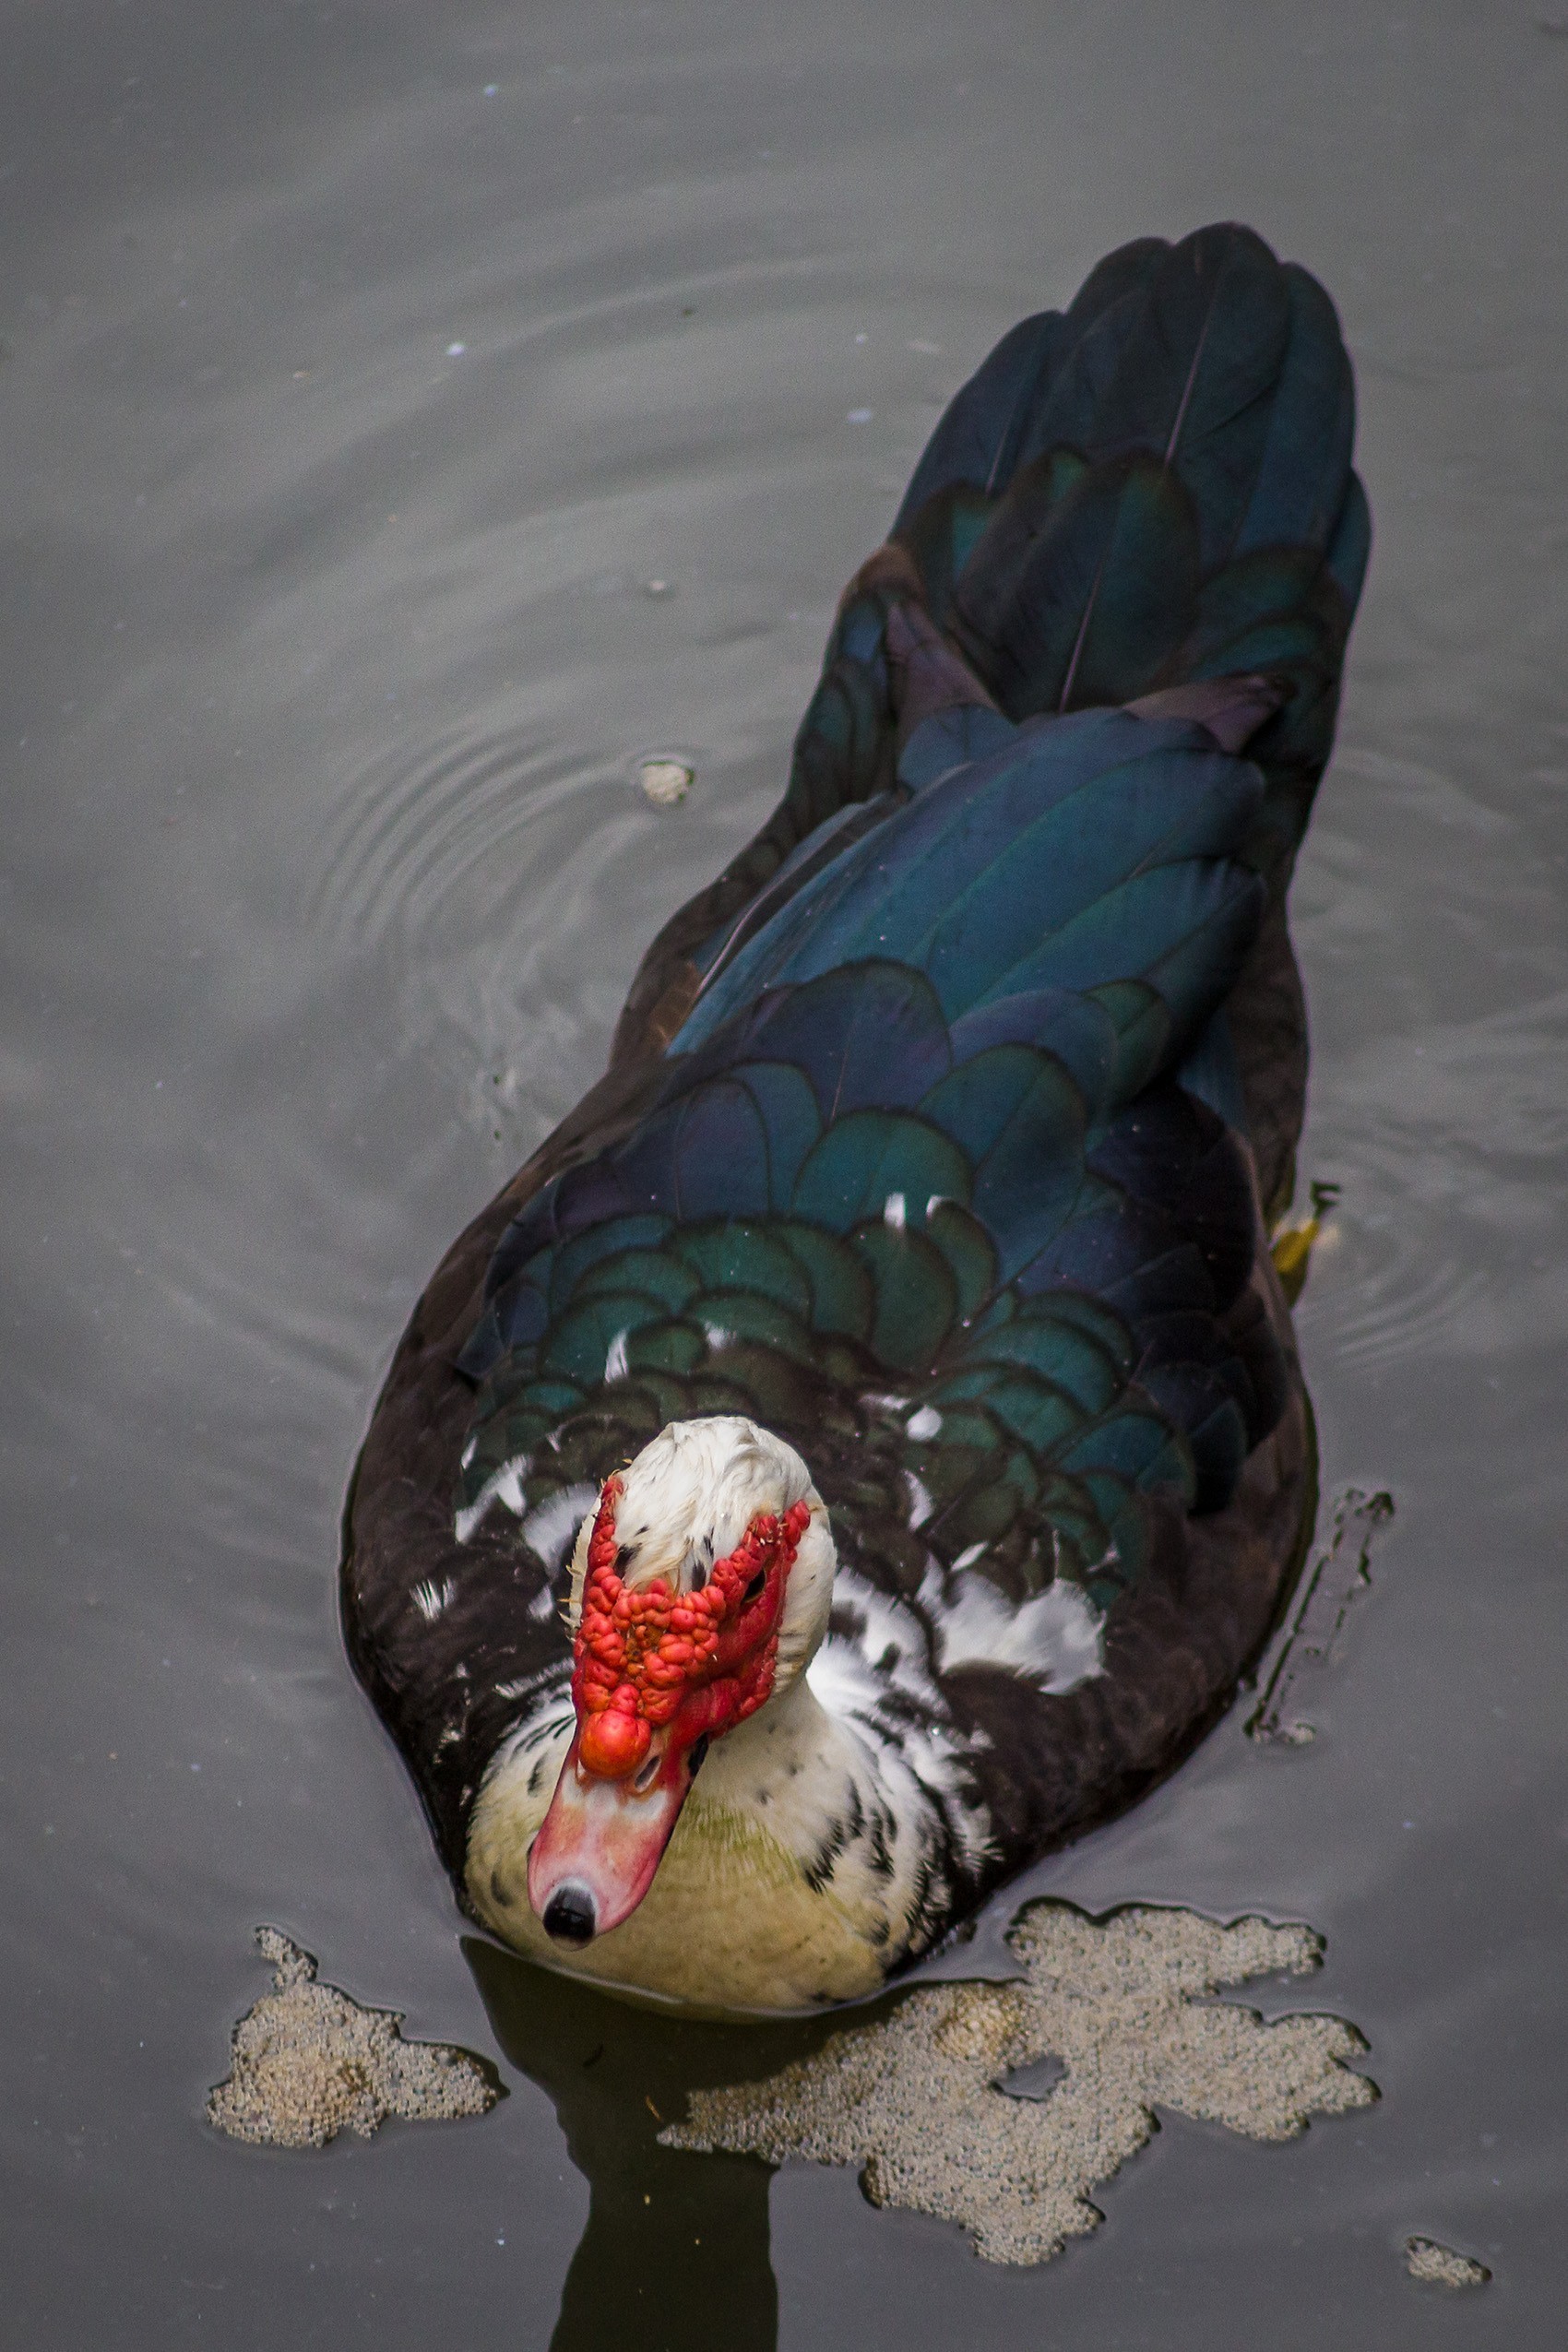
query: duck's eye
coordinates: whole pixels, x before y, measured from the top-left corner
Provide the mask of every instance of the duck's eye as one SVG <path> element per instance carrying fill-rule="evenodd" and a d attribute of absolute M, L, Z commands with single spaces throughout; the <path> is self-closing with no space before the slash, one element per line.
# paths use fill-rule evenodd
<path fill-rule="evenodd" d="M 749 1606 L 761 1597 L 766 1584 L 766 1571 L 759 1571 L 746 1586 L 742 1597 L 742 1607 Z"/>

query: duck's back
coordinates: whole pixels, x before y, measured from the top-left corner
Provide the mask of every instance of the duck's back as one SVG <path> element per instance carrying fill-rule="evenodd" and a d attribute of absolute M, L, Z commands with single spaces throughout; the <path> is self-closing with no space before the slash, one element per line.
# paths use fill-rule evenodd
<path fill-rule="evenodd" d="M 989 1828 L 988 1862 L 932 1886 L 929 1927 L 1164 1770 L 1224 1701 L 1268 1628 L 1312 1505 L 1310 1423 L 1265 1223 L 1289 1196 L 1306 1071 L 1301 996 L 1285 928 L 1284 892 L 1331 738 L 1341 659 L 1367 551 L 1366 505 L 1350 469 L 1351 375 L 1327 298 L 1241 230 L 1112 255 L 1070 308 L 1016 327 L 955 401 L 916 472 L 891 542 L 847 591 L 780 811 L 722 877 L 669 923 L 637 976 L 605 1081 L 451 1252 L 406 1334 L 367 1440 L 349 1512 L 344 1610 L 354 1661 L 410 1762 L 454 1872 L 484 1766 L 517 1723 L 563 1704 L 569 1652 L 555 1613 L 566 1542 L 600 1480 L 671 1420 L 741 1411 L 797 1445 L 830 1506 L 845 1578 L 835 1637 L 882 1732 L 945 1744 Z"/>

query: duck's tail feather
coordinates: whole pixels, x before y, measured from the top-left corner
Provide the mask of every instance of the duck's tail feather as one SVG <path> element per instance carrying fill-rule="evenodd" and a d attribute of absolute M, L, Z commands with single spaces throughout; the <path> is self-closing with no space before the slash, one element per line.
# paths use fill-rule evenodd
<path fill-rule="evenodd" d="M 1135 701 L 1227 679 L 1226 708 L 1253 698 L 1263 720 L 1245 745 L 1268 784 L 1246 858 L 1267 877 L 1277 910 L 1332 742 L 1344 647 L 1371 546 L 1367 503 L 1350 467 L 1355 391 L 1334 307 L 1316 282 L 1243 228 L 1218 225 L 1174 244 L 1142 239 L 1102 260 L 1065 313 L 1041 313 L 1013 328 L 953 400 L 916 469 L 890 538 L 844 592 L 816 690 L 796 735 L 787 791 L 770 819 L 716 882 L 671 919 L 645 958 L 618 1029 L 613 1060 L 664 1046 L 732 921 L 819 826 L 893 790 L 902 738 L 932 701 L 992 700 L 1008 719 Z M 922 606 L 941 638 L 934 646 L 918 616 Z"/>
<path fill-rule="evenodd" d="M 1332 303 L 1315 280 L 1238 225 L 1205 228 L 1175 245 L 1144 239 L 1102 261 L 1065 315 L 1044 314 L 1013 329 L 949 406 L 914 474 L 893 535 L 918 567 L 928 609 L 1010 719 L 1132 700 L 1161 690 L 1241 672 L 1263 673 L 1280 688 L 1282 706 L 1249 747 L 1271 783 L 1259 862 L 1287 872 L 1331 743 L 1343 651 L 1371 547 L 1367 502 L 1351 468 L 1354 380 Z"/>

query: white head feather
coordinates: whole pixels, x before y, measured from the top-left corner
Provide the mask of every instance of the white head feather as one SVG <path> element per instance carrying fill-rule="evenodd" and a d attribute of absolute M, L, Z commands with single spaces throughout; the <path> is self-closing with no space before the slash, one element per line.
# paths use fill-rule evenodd
<path fill-rule="evenodd" d="M 642 1587 L 659 1576 L 673 1589 L 694 1590 L 705 1583 L 714 1562 L 737 1548 L 752 1520 L 761 1512 L 781 1516 L 794 1503 L 807 1501 L 812 1515 L 788 1578 L 772 1698 L 782 1696 L 807 1666 L 826 1633 L 837 1559 L 826 1509 L 802 1460 L 788 1443 L 763 1427 L 739 1416 L 717 1416 L 698 1420 L 671 1422 L 636 1455 L 622 1476 L 623 1492 L 616 1513 L 616 1536 L 626 1557 L 622 1573 L 628 1586 Z M 574 1552 L 568 1623 L 576 1633 L 595 1512 L 590 1511 L 579 1530 Z"/>

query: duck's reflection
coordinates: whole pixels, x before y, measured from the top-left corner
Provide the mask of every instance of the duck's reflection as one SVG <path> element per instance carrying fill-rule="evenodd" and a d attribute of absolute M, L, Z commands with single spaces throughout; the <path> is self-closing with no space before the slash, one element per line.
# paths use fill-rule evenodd
<path fill-rule="evenodd" d="M 689 2090 L 755 2079 L 821 2045 L 834 2021 L 725 2026 L 647 2013 L 542 1970 L 475 1938 L 462 1946 L 504 2054 L 552 2098 L 574 2163 L 591 2187 L 589 2216 L 564 2285 L 551 2352 L 599 2352 L 631 2334 L 652 2352 L 771 2352 L 777 2341 L 777 2292 L 769 2258 L 768 2194 L 771 2168 L 754 2157 L 677 2153 L 657 2144 L 662 2123 L 681 2119 Z"/>

